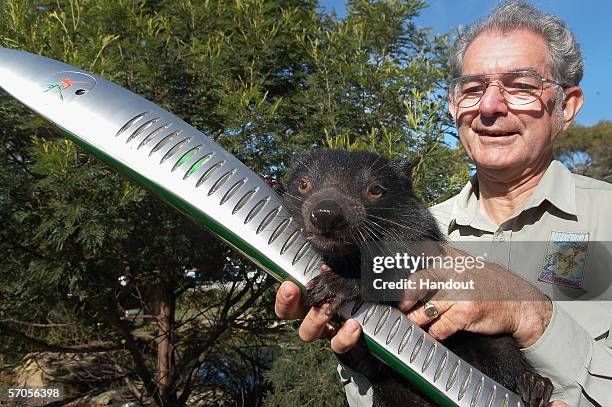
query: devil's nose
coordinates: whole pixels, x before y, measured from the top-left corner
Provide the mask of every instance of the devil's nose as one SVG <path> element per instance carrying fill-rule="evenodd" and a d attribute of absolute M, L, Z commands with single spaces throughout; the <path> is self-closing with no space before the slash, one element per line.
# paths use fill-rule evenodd
<path fill-rule="evenodd" d="M 327 231 L 340 228 L 344 224 L 344 219 L 341 207 L 333 200 L 324 200 L 317 204 L 312 210 L 310 214 L 310 220 L 315 227 L 322 231 Z"/>

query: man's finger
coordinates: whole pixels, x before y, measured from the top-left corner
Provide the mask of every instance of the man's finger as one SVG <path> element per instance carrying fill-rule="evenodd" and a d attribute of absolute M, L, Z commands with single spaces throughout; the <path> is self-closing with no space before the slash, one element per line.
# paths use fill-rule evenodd
<path fill-rule="evenodd" d="M 435 339 L 439 340 L 443 340 L 451 336 L 457 332 L 458 328 L 448 319 L 443 316 L 435 320 L 434 320 L 428 328 L 428 333 Z"/>
<path fill-rule="evenodd" d="M 289 281 L 285 281 L 276 292 L 275 312 L 278 317 L 282 319 L 295 319 L 302 318 L 305 314 L 301 302 L 301 296 L 300 289 L 293 283 Z"/>
<path fill-rule="evenodd" d="M 421 285 L 421 281 L 442 281 L 443 275 L 436 270 L 432 269 L 425 269 L 413 274 L 408 278 L 414 284 L 412 288 L 403 291 L 403 300 L 398 305 L 398 309 L 404 312 L 408 312 L 410 310 L 420 301 L 427 298 L 430 298 L 435 293 L 425 285 Z"/>
<path fill-rule="evenodd" d="M 309 312 L 306 315 L 299 328 L 299 337 L 306 342 L 311 342 L 326 336 L 329 331 L 328 324 L 334 314 L 325 309 L 325 305 L 320 308 L 311 308 Z"/>
<path fill-rule="evenodd" d="M 348 319 L 342 327 L 332 339 L 331 342 L 331 347 L 333 351 L 339 354 L 343 354 L 351 350 L 358 343 L 361 332 L 361 327 L 357 321 L 353 319 Z"/>

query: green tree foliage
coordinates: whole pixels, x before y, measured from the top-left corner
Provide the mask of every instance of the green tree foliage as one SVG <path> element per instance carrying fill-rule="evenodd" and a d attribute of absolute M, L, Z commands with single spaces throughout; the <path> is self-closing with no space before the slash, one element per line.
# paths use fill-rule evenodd
<path fill-rule="evenodd" d="M 351 1 L 347 7 L 347 18 L 342 21 L 327 19 L 315 41 L 307 47 L 314 64 L 315 72 L 309 79 L 308 98 L 316 101 L 310 114 L 309 133 L 321 133 L 325 135 L 324 145 L 328 147 L 375 151 L 393 158 L 419 159 L 419 163 L 414 172 L 415 188 L 425 202 L 429 204 L 441 201 L 457 193 L 467 180 L 467 167 L 461 151 L 449 147 L 446 141 L 457 142 L 450 135 L 452 125 L 445 107 L 445 93 L 441 90 L 446 77 L 445 62 L 448 38 L 437 36 L 431 37 L 427 30 L 416 27 L 412 20 L 425 5 L 422 1 L 391 1 L 387 2 Z"/>
<path fill-rule="evenodd" d="M 264 375 L 271 385 L 271 389 L 264 401 L 263 406 L 268 407 L 281 407 L 295 405 L 329 407 L 341 407 L 347 405 L 343 389 L 339 384 L 336 359 L 332 357 L 329 347 L 325 342 L 321 341 L 305 344 L 300 340 L 296 329 L 289 328 L 286 341 L 283 345 L 281 353 L 275 360 L 271 370 Z"/>
<path fill-rule="evenodd" d="M 0 268 L 0 351 L 9 365 L 34 352 L 101 354 L 106 362 L 105 374 L 83 391 L 96 391 L 112 383 L 127 386 L 134 398 L 151 405 L 182 405 L 259 404 L 266 389 L 271 404 L 281 402 L 282 376 L 304 378 L 294 385 L 293 402 L 302 404 L 325 382 L 331 395 L 342 392 L 333 372 L 320 376 L 302 374 L 321 360 L 330 360 L 319 344 L 302 348 L 303 363 L 285 363 L 296 358 L 295 343 L 282 349 L 266 385 L 261 374 L 270 366 L 275 347 L 288 343 L 272 312 L 273 291 L 263 276 L 238 284 L 253 267 L 172 209 L 63 138 L 46 123 L 6 96 L 0 100 L 0 220 L 0 246 L 4 259 Z M 421 196 L 430 204 L 453 194 L 464 182 L 468 173 L 461 152 L 446 145 L 449 124 L 439 89 L 445 74 L 442 63 L 447 39 L 431 37 L 411 21 L 424 5 L 421 1 L 351 1 L 345 21 L 320 13 L 314 0 L 236 0 L 232 1 L 148 0 L 5 0 L 0 7 L 0 45 L 44 55 L 89 70 L 145 97 L 184 119 L 223 145 L 254 170 L 264 174 L 281 174 L 296 152 L 336 146 L 375 150 L 393 157 L 421 158 L 414 177 Z M 126 309 L 139 309 L 137 317 L 125 318 Z"/>
<path fill-rule="evenodd" d="M 610 141 L 612 138 L 612 122 L 606 121 L 601 121 L 595 125 L 588 127 L 580 125 L 572 125 L 567 131 L 560 135 L 556 143 L 554 152 L 555 158 L 560 160 L 574 172 L 583 175 L 610 182 L 612 182 L 612 148 Z"/>

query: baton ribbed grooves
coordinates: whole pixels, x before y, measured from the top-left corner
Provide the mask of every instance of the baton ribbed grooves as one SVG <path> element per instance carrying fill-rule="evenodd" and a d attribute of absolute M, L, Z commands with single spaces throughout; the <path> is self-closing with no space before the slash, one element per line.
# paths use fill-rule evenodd
<path fill-rule="evenodd" d="M 127 122 L 119 129 L 115 135 L 115 137 L 117 137 L 126 130 L 134 124 L 141 120 L 148 112 L 144 112 L 135 116 Z"/>

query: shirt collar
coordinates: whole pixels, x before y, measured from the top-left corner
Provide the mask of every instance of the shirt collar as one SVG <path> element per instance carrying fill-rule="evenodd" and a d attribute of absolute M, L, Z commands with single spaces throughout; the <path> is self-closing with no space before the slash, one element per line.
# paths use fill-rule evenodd
<path fill-rule="evenodd" d="M 494 232 L 496 227 L 484 216 L 480 213 L 478 197 L 478 182 L 477 175 L 474 174 L 458 195 L 453 207 L 451 221 L 447 232 L 449 235 L 456 225 L 469 226 L 482 230 Z"/>
<path fill-rule="evenodd" d="M 575 185 L 573 174 L 559 161 L 553 160 L 547 169 L 528 203 L 518 214 L 528 209 L 538 207 L 546 200 L 560 210 L 568 214 L 576 216 Z M 496 228 L 487 218 L 480 213 L 478 201 L 478 177 L 474 174 L 455 199 L 448 231 L 449 235 L 456 225 L 471 226 L 481 230 L 495 232 Z"/>
<path fill-rule="evenodd" d="M 570 215 L 577 216 L 575 192 L 575 180 L 573 174 L 559 161 L 553 160 L 547 169 L 543 177 L 540 181 L 529 202 L 523 210 L 537 207 L 546 200 L 560 210 Z"/>

